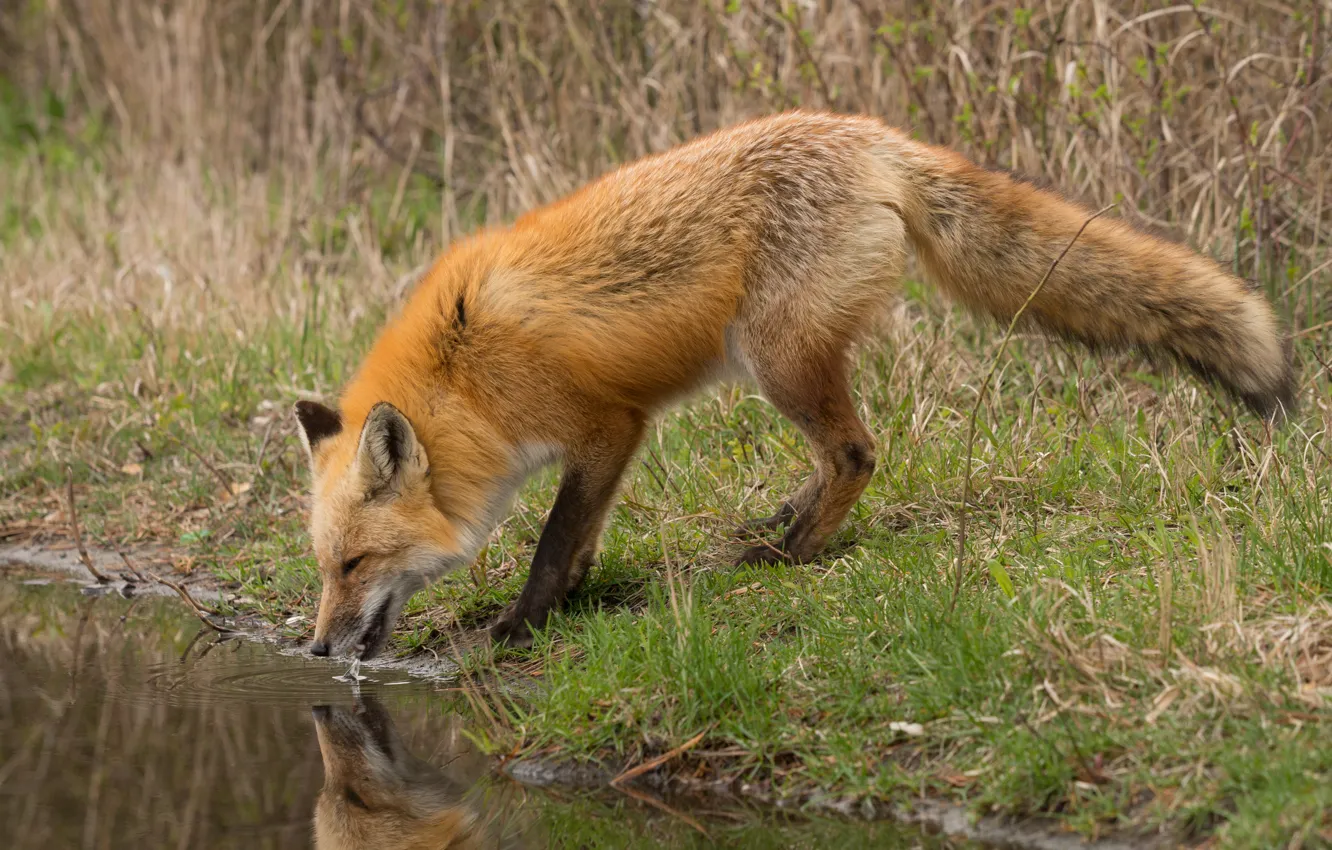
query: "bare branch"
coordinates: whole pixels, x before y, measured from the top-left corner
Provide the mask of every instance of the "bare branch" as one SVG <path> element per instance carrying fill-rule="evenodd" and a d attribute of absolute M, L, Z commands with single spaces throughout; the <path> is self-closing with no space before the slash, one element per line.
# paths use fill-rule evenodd
<path fill-rule="evenodd" d="M 78 521 L 73 479 L 71 466 L 66 464 L 66 491 L 68 507 L 70 528 L 82 563 L 92 576 L 100 583 L 108 583 L 112 580 L 96 568 L 84 545 L 80 531 Z"/>

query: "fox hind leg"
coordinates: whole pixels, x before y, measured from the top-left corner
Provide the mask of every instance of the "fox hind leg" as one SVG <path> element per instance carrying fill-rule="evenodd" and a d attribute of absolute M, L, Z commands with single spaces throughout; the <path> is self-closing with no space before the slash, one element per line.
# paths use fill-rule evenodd
<path fill-rule="evenodd" d="M 849 392 L 844 355 L 819 366 L 775 363 L 754 357 L 760 365 L 755 374 L 766 397 L 804 433 L 814 455 L 815 469 L 795 495 L 770 519 L 781 518 L 790 524 L 779 543 L 760 542 L 748 547 L 738 559 L 738 563 L 751 563 L 810 560 L 824 548 L 869 483 L 875 464 L 873 440 L 866 426 L 859 419 Z"/>
<path fill-rule="evenodd" d="M 778 250 L 763 259 L 765 268 L 752 288 L 734 329 L 742 357 L 767 399 L 802 431 L 810 446 L 816 468 L 803 485 L 773 516 L 745 523 L 744 534 L 787 525 L 780 543 L 751 545 L 740 561 L 809 560 L 821 550 L 869 483 L 875 462 L 871 435 L 860 420 L 849 392 L 849 351 L 853 341 L 864 336 L 904 274 L 907 252 L 905 223 L 891 203 L 852 203 L 846 208 L 826 210 L 808 220 L 824 221 L 823 229 L 812 235 L 799 230 L 786 234 Z M 869 196 L 891 196 L 893 187 L 877 184 Z M 882 177 L 871 167 L 870 176 Z"/>

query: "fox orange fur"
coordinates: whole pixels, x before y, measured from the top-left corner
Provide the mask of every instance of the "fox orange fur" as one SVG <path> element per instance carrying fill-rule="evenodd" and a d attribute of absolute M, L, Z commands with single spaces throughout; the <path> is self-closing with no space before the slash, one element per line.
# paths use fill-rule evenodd
<path fill-rule="evenodd" d="M 382 648 L 403 605 L 418 588 L 475 557 L 523 480 L 544 464 L 563 462 L 563 478 L 522 594 L 491 628 L 494 638 L 522 644 L 588 573 L 614 492 L 652 417 L 666 405 L 721 377 L 747 377 L 806 435 L 816 462 L 810 478 L 772 515 L 750 529 L 788 527 L 779 542 L 749 548 L 741 560 L 808 560 L 819 553 L 868 483 L 875 464 L 872 436 L 858 418 L 848 388 L 849 352 L 896 290 L 911 247 L 929 280 L 967 306 L 1005 321 L 1014 315 L 1090 214 L 1085 209 L 1009 176 L 980 168 L 955 152 L 919 143 L 873 118 L 796 111 L 751 121 L 621 167 L 559 201 L 527 213 L 510 226 L 482 231 L 451 245 L 388 324 L 334 409 L 303 400 L 296 408 L 315 476 L 311 531 L 324 584 L 313 651 L 370 657 Z M 1276 418 L 1291 406 L 1294 387 L 1288 342 L 1268 301 L 1213 260 L 1104 216 L 1090 222 L 1025 312 L 1034 325 L 1095 347 L 1132 346 L 1173 357 L 1232 392 L 1261 416 Z"/>

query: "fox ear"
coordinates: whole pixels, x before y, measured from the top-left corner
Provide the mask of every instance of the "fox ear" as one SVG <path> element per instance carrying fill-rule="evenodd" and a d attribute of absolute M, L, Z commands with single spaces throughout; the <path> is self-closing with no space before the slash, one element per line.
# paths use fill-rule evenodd
<path fill-rule="evenodd" d="M 299 425 L 300 438 L 313 467 L 314 449 L 319 443 L 340 433 L 343 427 L 341 416 L 339 412 L 315 401 L 303 400 L 296 402 L 294 409 Z"/>
<path fill-rule="evenodd" d="M 379 402 L 370 410 L 363 428 L 358 449 L 358 462 L 369 479 L 368 496 L 399 492 L 412 475 L 425 475 L 427 464 L 424 448 L 417 439 L 412 425 L 396 407 L 386 402 Z"/>

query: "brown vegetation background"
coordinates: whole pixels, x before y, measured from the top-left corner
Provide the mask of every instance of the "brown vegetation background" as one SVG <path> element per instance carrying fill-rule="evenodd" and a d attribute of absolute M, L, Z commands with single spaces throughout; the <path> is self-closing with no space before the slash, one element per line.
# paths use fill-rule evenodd
<path fill-rule="evenodd" d="M 0 316 L 22 327 L 16 314 L 53 298 L 57 308 L 146 302 L 186 325 L 248 308 L 256 300 L 297 318 L 322 280 L 355 278 L 357 293 L 333 295 L 351 316 L 365 293 L 375 298 L 401 291 L 420 265 L 455 235 L 559 196 L 612 166 L 750 116 L 797 106 L 872 113 L 990 165 L 1040 177 L 1094 208 L 1117 201 L 1119 214 L 1204 247 L 1268 288 L 1298 325 L 1316 324 L 1328 301 L 1323 241 L 1329 225 L 1328 172 L 1332 159 L 1327 0 L 1219 0 L 1201 5 L 1156 0 L 932 3 L 912 0 L 708 0 L 425 2 L 418 0 L 49 0 L 0 8 L 0 75 L 27 100 L 52 98 L 59 108 L 37 116 L 35 134 L 57 129 L 74 142 L 76 164 L 58 177 L 85 188 L 74 206 L 48 198 L 53 176 L 26 159 L 0 178 L 0 186 L 42 220 L 41 235 L 15 241 L 0 264 L 9 288 Z"/>

